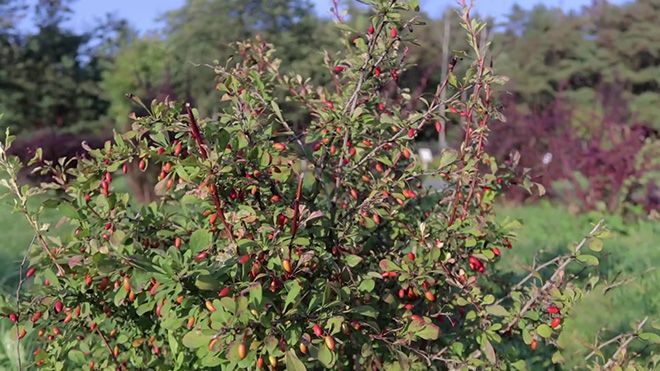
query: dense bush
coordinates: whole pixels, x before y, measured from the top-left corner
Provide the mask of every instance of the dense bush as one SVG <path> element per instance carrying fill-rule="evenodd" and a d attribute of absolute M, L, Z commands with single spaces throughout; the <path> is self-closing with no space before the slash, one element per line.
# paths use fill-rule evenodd
<path fill-rule="evenodd" d="M 511 151 L 519 151 L 521 155 L 521 166 L 531 169 L 530 175 L 547 189 L 550 196 L 581 211 L 596 210 L 644 217 L 660 207 L 660 148 L 659 133 L 650 125 L 642 123 L 630 124 L 626 103 L 619 94 L 608 91 L 600 95 L 602 110 L 580 108 L 560 98 L 542 112 L 521 112 L 509 99 L 506 104 L 505 115 L 509 124 L 494 126 L 488 151 L 498 159 L 505 160 Z M 512 190 L 508 196 L 518 200 L 529 197 L 518 190 Z"/>
<path fill-rule="evenodd" d="M 167 101 L 144 106 L 150 116 L 135 119 L 130 131 L 120 133 L 69 170 L 45 160 L 37 170 L 55 173 L 54 182 L 35 188 L 16 184 L 17 162 L 5 155 L 12 139 L 9 135 L 0 153 L 0 164 L 10 176 L 1 182 L 14 194 L 16 206 L 36 231 L 16 298 L 7 298 L 1 309 L 16 326 L 16 335 L 36 342 L 29 362 L 49 368 L 152 369 L 253 368 L 285 366 L 293 370 L 324 367 L 355 369 L 498 368 L 549 367 L 562 359 L 554 354 L 557 329 L 583 292 L 574 279 L 598 264 L 598 258 L 585 250 L 601 251 L 604 232 L 600 222 L 570 253 L 553 258 L 516 283 L 498 272 L 497 263 L 504 248 L 511 248 L 510 225 L 497 223 L 491 208 L 496 195 L 513 180 L 528 188 L 537 187 L 524 177 L 513 179 L 510 166 L 499 165 L 484 150 L 491 119 L 500 117 L 492 104 L 491 85 L 504 81 L 489 66 L 486 43 L 479 43 L 483 24 L 471 18 L 467 7 L 459 14 L 472 48 L 450 64 L 465 63 L 465 77 L 450 73 L 433 96 L 424 99 L 420 113 L 400 114 L 410 93 L 400 89 L 401 103 L 384 105 L 380 87 L 396 81 L 405 68 L 403 30 L 418 26 L 415 18 L 405 20 L 399 11 L 415 6 L 399 0 L 375 1 L 371 26 L 361 32 L 349 29 L 346 53 L 325 60 L 334 81 L 332 92 L 313 86 L 301 76 L 282 76 L 270 45 L 258 40 L 237 44 L 236 58 L 216 67 L 217 85 L 225 104 L 217 119 L 203 119 L 188 105 Z M 465 117 L 465 137 L 459 151 L 445 150 L 438 168 L 425 173 L 408 147 L 420 129 L 454 115 Z M 159 169 L 156 191 L 160 199 L 147 205 L 135 204 L 133 196 L 116 191 L 116 179 L 121 173 Z M 632 340 L 657 338 L 638 326 L 611 349 L 602 346 L 594 361 L 607 367 L 638 362 L 625 351 Z M 293 132 L 273 93 L 276 86 L 287 88 L 290 100 L 307 109 L 312 119 L 304 133 Z M 39 216 L 47 208 L 57 208 L 64 220 L 55 226 L 42 225 Z M 31 196 L 55 189 L 62 197 L 48 199 L 35 209 L 27 202 Z M 441 190 L 423 186 L 426 176 L 441 176 L 450 186 Z M 72 233 L 57 232 L 61 224 L 71 226 Z M 440 103 L 440 94 L 447 88 L 449 99 Z"/>

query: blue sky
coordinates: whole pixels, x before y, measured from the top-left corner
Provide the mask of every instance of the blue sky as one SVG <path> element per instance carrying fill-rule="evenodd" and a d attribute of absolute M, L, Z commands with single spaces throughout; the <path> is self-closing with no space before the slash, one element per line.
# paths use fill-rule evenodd
<path fill-rule="evenodd" d="M 177 8 L 184 4 L 186 0 L 78 0 L 73 3 L 74 16 L 67 24 L 77 30 L 85 30 L 94 26 L 95 20 L 107 13 L 114 13 L 129 20 L 132 25 L 142 32 L 158 28 L 157 17 L 167 11 Z M 530 8 L 537 4 L 543 3 L 548 6 L 559 7 L 568 10 L 578 10 L 582 7 L 590 4 L 592 0 L 475 0 L 475 8 L 480 14 L 492 16 L 499 20 L 503 19 L 515 3 L 519 4 L 525 8 Z M 433 16 L 441 14 L 443 10 L 456 4 L 455 0 L 420 0 L 422 9 Z M 329 16 L 331 0 L 312 0 L 316 7 L 317 12 L 321 15 Z M 610 0 L 611 3 L 623 3 L 627 0 Z"/>

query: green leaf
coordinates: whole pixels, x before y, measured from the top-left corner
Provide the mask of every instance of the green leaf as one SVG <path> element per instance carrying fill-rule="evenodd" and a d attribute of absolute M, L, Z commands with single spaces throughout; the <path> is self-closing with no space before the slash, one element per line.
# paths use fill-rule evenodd
<path fill-rule="evenodd" d="M 76 364 L 85 364 L 85 357 L 83 353 L 79 350 L 73 349 L 68 352 L 68 356 L 69 360 L 70 360 Z"/>
<path fill-rule="evenodd" d="M 289 290 L 285 299 L 285 302 L 283 311 L 286 312 L 286 310 L 289 304 L 293 303 L 298 297 L 302 289 L 298 281 L 292 281 L 292 282 L 289 286 Z"/>
<path fill-rule="evenodd" d="M 306 367 L 304 365 L 297 356 L 295 352 L 296 351 L 290 350 L 286 352 L 285 357 L 286 369 L 289 371 L 306 371 Z"/>
<path fill-rule="evenodd" d="M 440 331 L 439 327 L 431 323 L 426 323 L 421 330 L 415 333 L 415 335 L 423 339 L 428 340 L 437 340 L 439 336 L 440 332 Z"/>
<path fill-rule="evenodd" d="M 378 314 L 378 311 L 374 308 L 370 306 L 364 305 L 360 306 L 358 306 L 352 309 L 352 312 L 360 314 L 364 316 L 375 318 L 377 318 Z"/>
<path fill-rule="evenodd" d="M 201 229 L 192 233 L 190 239 L 189 246 L 194 255 L 204 250 L 210 247 L 212 237 L 211 233 L 207 230 Z"/>
<path fill-rule="evenodd" d="M 77 219 L 80 217 L 78 212 L 76 208 L 70 204 L 68 203 L 63 203 L 59 205 L 58 209 L 61 214 L 71 219 Z"/>
<path fill-rule="evenodd" d="M 494 364 L 497 360 L 496 356 L 495 351 L 491 343 L 484 337 L 482 345 L 482 351 L 483 349 L 485 355 L 489 362 Z"/>
<path fill-rule="evenodd" d="M 401 268 L 390 260 L 386 259 L 384 259 L 379 262 L 379 267 L 384 271 L 399 271 L 402 269 Z"/>
<path fill-rule="evenodd" d="M 349 267 L 354 267 L 360 263 L 363 259 L 356 255 L 348 254 L 346 255 L 345 255 L 344 259 L 346 263 Z"/>
<path fill-rule="evenodd" d="M 587 265 L 595 266 L 599 264 L 599 262 L 598 258 L 592 255 L 584 254 L 577 256 L 577 260 Z"/>
<path fill-rule="evenodd" d="M 374 288 L 375 286 L 375 282 L 373 279 L 369 278 L 365 279 L 360 283 L 360 284 L 358 288 L 359 291 L 367 292 L 371 292 Z"/>
<path fill-rule="evenodd" d="M 261 304 L 262 298 L 262 288 L 261 284 L 257 282 L 257 283 L 253 284 L 249 286 L 249 302 L 257 305 Z"/>
<path fill-rule="evenodd" d="M 183 345 L 190 349 L 194 349 L 202 347 L 207 346 L 213 336 L 203 334 L 201 330 L 194 330 L 189 332 L 183 336 L 182 341 Z"/>
<path fill-rule="evenodd" d="M 280 122 L 284 122 L 284 120 L 279 106 L 275 101 L 271 101 L 271 106 L 273 110 L 273 111 L 280 121 Z"/>
<path fill-rule="evenodd" d="M 593 239 L 589 242 L 588 247 L 591 250 L 596 252 L 600 252 L 603 248 L 603 241 L 600 239 L 597 238 Z"/>
<path fill-rule="evenodd" d="M 326 343 L 322 343 L 319 348 L 318 355 L 318 360 L 322 363 L 324 367 L 328 368 L 332 367 L 334 363 L 334 359 L 333 354 L 325 344 Z"/>
<path fill-rule="evenodd" d="M 486 306 L 486 311 L 491 314 L 497 316 L 504 317 L 509 315 L 509 313 L 503 306 L 499 305 L 491 305 L 487 307 Z"/>
<path fill-rule="evenodd" d="M 552 335 L 552 331 L 551 327 L 545 324 L 540 324 L 536 329 L 537 334 L 540 336 L 544 338 L 547 338 L 551 336 Z"/>
<path fill-rule="evenodd" d="M 648 341 L 652 343 L 656 344 L 660 343 L 660 336 L 657 334 L 649 332 L 639 333 L 639 338 L 643 340 Z"/>
<path fill-rule="evenodd" d="M 558 351 L 553 354 L 551 359 L 554 365 L 555 364 L 559 364 L 564 363 L 565 360 L 560 351 Z"/>
<path fill-rule="evenodd" d="M 122 288 L 120 288 L 116 293 L 113 301 L 115 306 L 119 306 L 124 299 L 126 298 L 127 294 L 126 290 L 125 290 Z"/>
<path fill-rule="evenodd" d="M 220 289 L 220 282 L 214 276 L 208 275 L 201 275 L 197 277 L 195 282 L 195 286 L 201 290 L 208 291 L 215 291 Z"/>

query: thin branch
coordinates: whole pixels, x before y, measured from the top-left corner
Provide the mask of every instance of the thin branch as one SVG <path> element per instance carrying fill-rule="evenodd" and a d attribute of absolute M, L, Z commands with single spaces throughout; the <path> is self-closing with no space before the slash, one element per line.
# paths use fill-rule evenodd
<path fill-rule="evenodd" d="M 208 160 L 208 153 L 200 130 L 189 103 L 188 102 L 185 106 L 188 117 L 189 117 L 191 133 L 198 147 L 203 160 Z M 227 235 L 232 243 L 238 249 L 234 239 L 233 230 L 231 226 L 225 218 L 223 206 L 219 196 L 214 182 L 209 188 L 214 205 L 216 209 L 216 213 L 223 224 Z"/>
<path fill-rule="evenodd" d="M 637 335 L 641 330 L 647 321 L 649 317 L 645 317 L 639 324 L 633 333 L 628 334 L 628 337 L 621 344 L 617 349 L 612 356 L 604 366 L 604 369 L 608 369 L 614 366 L 616 362 L 616 357 L 628 347 L 629 343 L 633 341 L 637 336 Z"/>
<path fill-rule="evenodd" d="M 501 332 L 505 333 L 515 326 L 518 322 L 531 308 L 542 295 L 552 287 L 558 277 L 563 274 L 564 271 L 568 264 L 575 260 L 577 253 L 581 250 L 588 240 L 589 240 L 602 228 L 604 221 L 602 218 L 593 228 L 588 235 L 584 237 L 576 247 L 574 254 L 570 257 L 563 257 L 563 261 L 548 280 L 546 282 L 525 304 L 515 317 Z"/>
<path fill-rule="evenodd" d="M 36 239 L 37 235 L 35 234 L 32 239 L 27 248 L 21 263 L 19 266 L 19 281 L 17 286 L 16 293 L 17 311 L 18 319 L 15 324 L 17 344 L 16 348 L 18 368 L 19 370 L 23 370 L 20 352 L 21 348 L 19 340 L 20 340 L 20 320 L 22 316 L 20 307 L 21 303 L 20 294 L 23 282 L 24 282 L 23 272 L 23 268 L 28 258 L 30 250 Z"/>

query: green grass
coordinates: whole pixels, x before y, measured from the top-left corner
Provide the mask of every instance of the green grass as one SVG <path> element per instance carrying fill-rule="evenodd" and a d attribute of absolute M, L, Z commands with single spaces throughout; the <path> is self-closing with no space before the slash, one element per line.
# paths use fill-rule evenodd
<path fill-rule="evenodd" d="M 568 247 L 581 239 L 599 219 L 604 218 L 607 228 L 614 232 L 612 238 L 604 240 L 604 249 L 597 254 L 600 260 L 600 281 L 576 306 L 563 326 L 559 342 L 568 366 L 580 365 L 588 351 L 587 346 L 592 343 L 599 332 L 605 340 L 619 333 L 630 331 L 633 323 L 648 316 L 650 321 L 660 322 L 660 292 L 657 288 L 660 283 L 660 224 L 656 221 L 626 221 L 614 216 L 603 216 L 596 213 L 573 215 L 567 209 L 546 203 L 536 205 L 508 207 L 501 207 L 498 214 L 503 218 L 508 217 L 521 220 L 523 224 L 512 250 L 503 252 L 502 268 L 518 273 L 524 272 L 524 267 L 529 266 L 537 253 L 540 262 L 565 251 Z M 606 286 L 614 284 L 619 285 L 604 293 Z"/>

